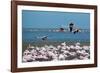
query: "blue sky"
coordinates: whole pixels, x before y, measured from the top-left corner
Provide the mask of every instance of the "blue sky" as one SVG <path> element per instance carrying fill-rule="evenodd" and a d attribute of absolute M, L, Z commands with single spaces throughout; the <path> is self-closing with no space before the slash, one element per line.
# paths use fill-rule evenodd
<path fill-rule="evenodd" d="M 67 28 L 68 24 L 72 22 L 79 28 L 81 28 L 86 29 L 90 27 L 90 14 L 88 13 L 84 13 L 70 12 L 63 12 L 49 11 L 41 11 L 27 10 L 22 10 L 22 27 L 25 28 L 61 28 L 59 27 Z"/>

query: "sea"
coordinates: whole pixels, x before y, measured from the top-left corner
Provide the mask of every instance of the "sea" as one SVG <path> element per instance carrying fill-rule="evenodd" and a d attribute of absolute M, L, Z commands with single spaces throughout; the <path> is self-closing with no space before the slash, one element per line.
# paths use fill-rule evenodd
<path fill-rule="evenodd" d="M 70 42 L 76 41 L 85 42 L 89 42 L 90 40 L 90 29 L 81 29 L 81 32 L 74 34 L 73 32 L 69 32 L 68 29 L 66 29 L 63 31 L 59 31 L 59 29 L 53 28 L 52 29 L 50 28 L 46 29 L 48 28 L 44 29 L 46 28 L 43 29 L 37 28 L 23 28 L 22 31 L 22 38 L 23 42 L 31 43 L 34 42 L 38 42 L 45 41 L 41 39 L 46 36 L 47 37 L 46 41 L 55 41 L 59 42 L 72 41 Z"/>

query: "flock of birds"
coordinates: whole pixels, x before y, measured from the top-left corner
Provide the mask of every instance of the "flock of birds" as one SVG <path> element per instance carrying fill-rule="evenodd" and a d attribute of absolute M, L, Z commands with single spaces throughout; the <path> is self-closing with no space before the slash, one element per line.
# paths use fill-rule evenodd
<path fill-rule="evenodd" d="M 66 42 L 65 42 L 61 43 L 61 44 L 56 46 L 56 47 L 52 45 L 44 45 L 43 47 L 39 47 L 35 46 L 37 47 L 29 45 L 25 51 L 23 53 L 23 62 L 27 62 L 40 61 L 52 61 L 67 60 L 81 60 L 90 59 L 90 46 L 80 46 L 82 45 L 78 42 L 73 45 L 66 45 Z M 69 25 L 69 32 L 76 34 L 77 33 L 81 31 L 79 29 L 75 29 L 74 26 L 74 24 L 72 23 L 70 24 Z M 48 39 L 48 36 L 44 36 L 40 38 L 43 40 L 43 41 Z M 60 31 L 63 32 L 64 30 L 64 28 L 60 28 L 59 32 Z"/>
<path fill-rule="evenodd" d="M 70 23 L 68 29 L 70 30 L 68 31 L 74 34 L 81 32 L 81 30 L 77 28 L 76 29 L 73 23 Z M 40 38 L 44 41 L 48 39 L 48 36 L 44 36 L 40 37 Z M 60 32 L 64 32 L 65 29 L 64 28 L 60 28 L 59 31 Z"/>
<path fill-rule="evenodd" d="M 36 47 L 29 45 L 25 51 L 23 53 L 23 57 L 22 61 L 25 62 L 35 62 L 40 61 L 38 62 L 47 61 L 54 61 L 69 60 L 83 60 L 90 59 L 90 46 L 83 46 L 79 43 L 77 42 L 76 44 L 72 45 L 66 45 L 66 42 L 64 42 L 59 45 L 55 47 L 56 46 L 50 45 L 45 45 L 42 47 Z"/>

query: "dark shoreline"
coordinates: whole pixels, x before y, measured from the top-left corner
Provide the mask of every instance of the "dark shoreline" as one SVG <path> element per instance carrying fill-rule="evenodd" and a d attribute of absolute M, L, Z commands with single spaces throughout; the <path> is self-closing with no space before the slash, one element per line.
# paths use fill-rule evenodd
<path fill-rule="evenodd" d="M 29 44 L 35 47 L 38 46 L 36 47 L 41 47 L 47 45 L 49 46 L 52 45 L 56 47 L 61 44 L 61 43 L 66 42 L 66 44 L 67 46 L 74 45 L 79 41 L 71 41 L 73 42 L 69 41 L 41 41 L 39 42 L 23 42 L 22 45 L 22 51 L 25 51 L 27 48 Z M 85 46 L 83 45 L 87 46 L 90 46 L 90 42 L 86 41 L 84 42 L 78 42 L 82 45 L 79 46 Z"/>

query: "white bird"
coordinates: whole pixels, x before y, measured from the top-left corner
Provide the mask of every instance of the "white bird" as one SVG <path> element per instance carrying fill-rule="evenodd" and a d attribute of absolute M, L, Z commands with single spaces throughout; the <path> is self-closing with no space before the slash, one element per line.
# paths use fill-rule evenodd
<path fill-rule="evenodd" d="M 62 42 L 64 43 L 61 43 L 62 46 L 66 46 L 66 42 Z"/>
<path fill-rule="evenodd" d="M 81 50 L 83 48 L 77 45 L 75 47 L 76 50 Z"/>
<path fill-rule="evenodd" d="M 35 53 L 36 51 L 37 50 L 33 49 L 32 48 L 31 53 Z"/>
<path fill-rule="evenodd" d="M 40 50 L 40 48 L 36 46 L 36 48 L 35 46 L 36 50 Z"/>
<path fill-rule="evenodd" d="M 29 50 L 25 50 L 23 54 L 23 55 L 27 55 L 29 52 L 30 54 Z"/>
<path fill-rule="evenodd" d="M 65 56 L 62 54 L 60 54 L 58 58 L 60 60 L 65 60 Z"/>
<path fill-rule="evenodd" d="M 48 49 L 50 47 L 47 45 L 45 45 L 44 48 Z"/>
<path fill-rule="evenodd" d="M 67 48 L 65 49 L 70 50 L 70 47 L 68 46 L 65 47 Z"/>
<path fill-rule="evenodd" d="M 72 49 L 75 47 L 72 45 L 69 47 Z"/>
<path fill-rule="evenodd" d="M 77 55 L 76 54 L 75 52 L 70 52 L 69 54 L 73 56 Z"/>
<path fill-rule="evenodd" d="M 59 45 L 56 47 L 59 49 L 62 47 Z"/>
<path fill-rule="evenodd" d="M 89 50 L 91 48 L 88 46 L 83 46 L 84 51 L 85 50 Z"/>
<path fill-rule="evenodd" d="M 44 51 L 46 51 L 47 48 L 43 47 L 40 48 Z"/>
<path fill-rule="evenodd" d="M 80 43 L 78 42 L 74 45 L 79 46 L 80 46 Z"/>
<path fill-rule="evenodd" d="M 28 54 L 23 56 L 23 61 L 26 62 L 33 59 L 32 56 L 31 52 L 30 54 L 29 52 Z"/>

